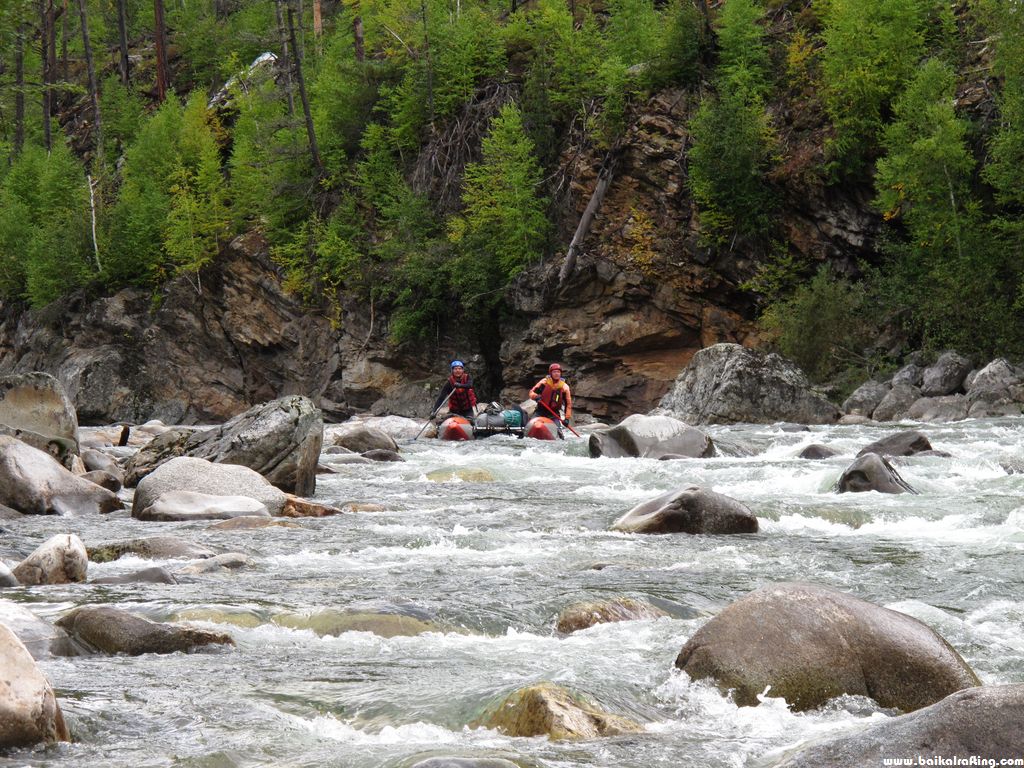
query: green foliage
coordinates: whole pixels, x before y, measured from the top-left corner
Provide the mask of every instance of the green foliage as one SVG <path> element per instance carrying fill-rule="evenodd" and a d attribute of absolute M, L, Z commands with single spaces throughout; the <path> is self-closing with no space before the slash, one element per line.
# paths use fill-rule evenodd
<path fill-rule="evenodd" d="M 545 213 L 546 200 L 539 195 L 541 171 L 533 155 L 532 143 L 523 128 L 521 114 L 515 103 L 505 105 L 491 123 L 491 129 L 482 146 L 483 160 L 466 168 L 463 196 L 464 216 L 454 222 L 451 231 L 454 239 L 460 246 L 460 253 L 453 271 L 453 284 L 469 309 L 489 308 L 500 302 L 500 293 L 495 292 L 542 254 L 548 234 L 548 225 Z"/>
<path fill-rule="evenodd" d="M 825 4 L 823 16 L 825 48 L 822 55 L 826 109 L 833 123 L 835 134 L 827 146 L 833 172 L 855 175 L 863 172 L 874 154 L 884 124 L 885 112 L 910 78 L 925 51 L 925 25 L 927 10 L 923 0 L 831 0 Z"/>
<path fill-rule="evenodd" d="M 724 241 L 736 234 L 751 236 L 763 233 L 767 226 L 772 197 L 763 176 L 772 158 L 773 132 L 764 109 L 759 100 L 746 98 L 742 89 L 726 90 L 717 96 L 706 97 L 691 122 L 690 127 L 693 143 L 689 156 L 689 183 L 700 212 L 702 229 L 707 238 Z"/>
<path fill-rule="evenodd" d="M 43 306 L 86 282 L 93 274 L 90 251 L 88 190 L 82 167 L 63 144 L 57 144 L 49 155 L 41 148 L 29 147 L 15 161 L 0 186 L 0 296 L 9 299 L 25 298 L 34 306 Z"/>
<path fill-rule="evenodd" d="M 104 154 L 112 166 L 135 138 L 143 123 L 145 115 L 143 102 L 139 95 L 124 87 L 116 75 L 110 75 L 104 80 L 101 93 L 100 106 L 104 130 Z"/>
<path fill-rule="evenodd" d="M 876 202 L 888 219 L 902 217 L 909 229 L 916 249 L 940 253 L 954 247 L 959 250 L 965 216 L 970 216 L 971 205 L 967 202 L 967 186 L 975 162 L 965 142 L 968 125 L 954 114 L 953 103 L 955 88 L 954 76 L 950 66 L 932 58 L 922 66 L 902 97 L 894 104 L 895 121 L 885 128 L 883 140 L 886 155 L 878 161 L 876 183 L 879 193 Z"/>
<path fill-rule="evenodd" d="M 220 242 L 227 233 L 230 220 L 221 177 L 216 121 L 206 110 L 203 95 L 199 92 L 191 98 L 185 109 L 170 98 L 145 124 L 126 154 L 120 195 L 112 213 L 108 238 L 116 247 L 104 265 L 108 279 L 116 283 L 148 284 L 174 274 L 195 273 L 213 258 Z"/>
<path fill-rule="evenodd" d="M 703 20 L 701 14 L 689 0 L 672 0 L 665 8 L 663 19 L 663 33 L 660 39 L 657 53 L 650 66 L 648 84 L 652 89 L 673 85 L 690 85 L 698 80 L 700 55 L 705 42 L 702 37 L 703 33 Z"/>
<path fill-rule="evenodd" d="M 988 0 L 985 7 L 989 29 L 995 34 L 993 70 L 1002 78 L 1002 86 L 997 98 L 1000 111 L 1000 124 L 988 143 L 988 161 L 984 170 L 984 179 L 994 188 L 997 202 L 1019 212 L 1024 211 L 1024 179 L 1020 170 L 1024 167 L 1024 16 L 1018 3 L 1008 0 Z"/>
<path fill-rule="evenodd" d="M 762 317 L 762 324 L 775 338 L 775 342 L 782 354 L 797 363 L 807 374 L 812 381 L 821 382 L 827 380 L 846 367 L 858 357 L 869 339 L 870 325 L 863 320 L 867 306 L 867 295 L 862 285 L 856 285 L 834 277 L 827 267 L 821 267 L 812 280 L 798 287 L 789 298 L 773 303 Z"/>
<path fill-rule="evenodd" d="M 189 101 L 183 115 L 178 157 L 169 189 L 171 197 L 163 232 L 163 245 L 173 273 L 195 276 L 197 290 L 201 290 L 198 278 L 199 271 L 212 261 L 229 231 L 230 215 L 224 193 L 224 186 L 221 174 L 219 149 L 214 130 L 216 126 L 206 110 L 202 94 L 196 94 Z"/>
<path fill-rule="evenodd" d="M 278 243 L 290 237 L 290 229 L 307 219 L 310 211 L 310 179 L 312 172 L 304 129 L 289 118 L 284 97 L 271 80 L 249 90 L 237 92 L 238 115 L 233 131 L 232 152 L 228 163 L 233 216 L 237 229 L 252 224 L 260 225 L 272 243 Z"/>
<path fill-rule="evenodd" d="M 749 94 L 763 96 L 767 91 L 770 84 L 769 78 L 770 62 L 761 21 L 764 15 L 764 7 L 756 0 L 729 0 L 722 7 L 715 24 L 718 37 L 720 58 L 717 75 L 720 82 L 728 83 L 730 88 L 740 87 Z"/>

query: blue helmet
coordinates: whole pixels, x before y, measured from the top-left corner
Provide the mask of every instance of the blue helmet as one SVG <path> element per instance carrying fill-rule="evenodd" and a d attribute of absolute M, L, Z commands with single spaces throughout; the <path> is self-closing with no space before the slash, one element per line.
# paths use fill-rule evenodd
<path fill-rule="evenodd" d="M 450 366 L 452 370 L 456 367 L 460 367 L 464 368 L 465 367 L 462 361 L 458 360 L 453 360 L 455 361 L 452 361 Z"/>

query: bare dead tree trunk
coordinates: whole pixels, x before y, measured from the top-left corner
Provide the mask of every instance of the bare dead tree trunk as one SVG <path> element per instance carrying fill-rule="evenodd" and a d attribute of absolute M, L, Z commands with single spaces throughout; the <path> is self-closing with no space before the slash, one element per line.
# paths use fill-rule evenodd
<path fill-rule="evenodd" d="M 289 116 L 294 117 L 294 99 L 292 79 L 292 71 L 289 52 L 289 47 L 288 36 L 284 24 L 282 9 L 282 0 L 275 0 L 275 8 L 278 31 L 282 53 L 281 62 L 285 75 L 285 86 L 289 112 Z"/>
<path fill-rule="evenodd" d="M 314 165 L 321 176 L 325 172 L 319 151 L 303 76 L 301 52 L 296 43 L 296 38 L 293 14 L 291 7 L 289 7 L 287 13 L 289 31 L 292 48 L 295 53 L 294 60 L 295 73 L 301 99 L 311 155 Z"/>
<path fill-rule="evenodd" d="M 705 41 L 711 40 L 712 32 L 712 25 L 710 16 L 710 12 L 707 0 L 696 0 L 697 7 L 701 13 L 703 21 L 702 28 L 702 36 Z"/>
<path fill-rule="evenodd" d="M 24 83 L 24 49 L 25 23 L 19 23 L 15 39 L 15 118 L 13 144 L 13 151 L 16 156 L 21 152 L 24 142 L 25 114 Z"/>
<path fill-rule="evenodd" d="M 40 46 L 42 85 L 42 111 L 44 143 L 47 152 L 51 151 L 52 146 L 51 125 L 51 99 L 49 61 L 49 41 L 50 33 L 48 24 L 50 17 L 47 7 L 47 0 L 39 0 L 40 24 Z"/>
<path fill-rule="evenodd" d="M 78 0 L 83 47 L 86 61 L 89 87 L 94 116 L 95 136 L 96 145 L 95 156 L 102 165 L 103 158 L 103 137 L 101 117 L 99 106 L 99 96 L 93 56 L 88 28 L 86 0 Z"/>
<path fill-rule="evenodd" d="M 315 40 L 319 51 L 320 40 L 323 33 L 322 10 L 322 4 L 321 0 L 313 0 L 313 27 Z"/>
<path fill-rule="evenodd" d="M 126 0 L 117 0 L 118 31 L 119 37 L 119 72 L 122 85 L 126 88 L 130 87 L 130 70 L 129 51 L 127 33 L 127 17 Z"/>
<path fill-rule="evenodd" d="M 66 82 L 69 80 L 69 59 L 70 21 L 68 0 L 63 0 L 62 42 L 61 45 L 61 79 Z"/>
<path fill-rule="evenodd" d="M 429 108 L 430 122 L 433 123 L 434 117 L 433 70 L 430 45 L 428 30 L 428 17 L 427 13 L 426 0 L 421 0 L 421 11 L 424 34 L 425 57 L 427 69 L 428 103 Z"/>
<path fill-rule="evenodd" d="M 612 179 L 614 168 L 617 158 L 617 148 L 613 147 L 608 153 L 600 171 L 594 191 L 583 213 L 569 246 L 565 259 L 559 272 L 559 285 L 562 285 L 575 269 L 578 253 L 591 227 Z"/>
<path fill-rule="evenodd" d="M 353 20 L 353 28 L 355 59 L 359 62 L 365 61 L 365 38 L 362 18 L 361 15 L 356 15 Z"/>
<path fill-rule="evenodd" d="M 156 52 L 156 84 L 158 101 L 162 103 L 165 99 L 170 84 L 169 79 L 168 64 L 166 46 L 166 30 L 164 16 L 164 7 L 163 0 L 154 0 L 154 32 Z"/>

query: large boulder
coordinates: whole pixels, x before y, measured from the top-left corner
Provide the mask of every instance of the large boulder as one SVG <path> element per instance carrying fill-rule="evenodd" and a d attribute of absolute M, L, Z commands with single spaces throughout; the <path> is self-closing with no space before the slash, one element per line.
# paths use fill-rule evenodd
<path fill-rule="evenodd" d="M 954 394 L 959 391 L 966 377 L 972 369 L 972 364 L 969 359 L 953 351 L 947 351 L 940 355 L 937 361 L 932 365 L 925 368 L 922 374 L 921 394 L 925 397 L 936 397 Z"/>
<path fill-rule="evenodd" d="M 922 397 L 915 401 L 906 412 L 906 418 L 917 421 L 940 422 L 958 421 L 967 418 L 970 404 L 966 396 L 959 394 L 933 397 Z"/>
<path fill-rule="evenodd" d="M 88 567 L 88 556 L 86 548 L 80 538 L 73 534 L 60 534 L 50 538 L 14 568 L 12 572 L 22 585 L 61 584 L 85 581 Z"/>
<path fill-rule="evenodd" d="M 632 598 L 619 598 L 615 599 L 579 602 L 568 606 L 560 612 L 556 622 L 556 631 L 563 634 L 569 634 L 598 624 L 658 618 L 668 616 L 667 612 L 645 601 Z"/>
<path fill-rule="evenodd" d="M 0 503 L 26 514 L 69 514 L 108 513 L 123 508 L 123 504 L 114 493 L 71 473 L 50 455 L 15 438 L 0 434 Z"/>
<path fill-rule="evenodd" d="M 89 606 L 76 609 L 58 620 L 56 624 L 81 643 L 100 652 L 110 654 L 124 654 L 132 656 L 148 653 L 161 654 L 190 651 L 208 645 L 235 645 L 230 635 L 182 626 L 154 622 L 117 608 Z"/>
<path fill-rule="evenodd" d="M 845 470 L 836 483 L 837 493 L 875 491 L 888 494 L 917 493 L 898 473 L 886 459 L 877 453 L 867 453 L 860 456 Z"/>
<path fill-rule="evenodd" d="M 70 741 L 70 735 L 51 686 L 24 645 L 9 628 L 0 623 L 0 749 L 4 749 L 57 741 Z"/>
<path fill-rule="evenodd" d="M 216 464 L 203 459 L 182 456 L 169 460 L 140 481 L 134 496 L 132 512 L 136 516 L 155 503 L 158 497 L 169 492 L 187 491 L 220 496 L 245 496 L 262 503 L 272 515 L 281 515 L 288 498 L 284 492 L 275 487 L 264 477 L 250 468 L 231 464 Z"/>
<path fill-rule="evenodd" d="M 842 405 L 842 410 L 847 414 L 857 414 L 870 417 L 874 410 L 890 390 L 892 385 L 872 380 L 869 380 L 855 390 Z"/>
<path fill-rule="evenodd" d="M 669 491 L 634 507 L 613 523 L 612 530 L 635 533 L 734 534 L 758 532 L 757 518 L 745 505 L 734 499 L 698 486 L 690 486 L 685 488 Z"/>
<path fill-rule="evenodd" d="M 377 449 L 397 451 L 398 446 L 394 438 L 384 431 L 361 420 L 353 420 L 343 424 L 332 427 L 333 445 L 344 447 L 358 454 Z"/>
<path fill-rule="evenodd" d="M 58 380 L 48 373 L 35 372 L 0 377 L 0 433 L 13 435 L 35 447 L 51 454 L 67 468 L 71 469 L 71 459 L 79 453 L 78 421 L 75 410 L 64 388 Z"/>
<path fill-rule="evenodd" d="M 124 482 L 127 487 L 135 487 L 144 478 L 165 462 L 184 454 L 186 444 L 195 430 L 187 427 L 176 427 L 157 435 L 148 441 L 141 449 L 128 459 L 125 468 L 125 478 Z"/>
<path fill-rule="evenodd" d="M 657 458 L 670 454 L 682 457 L 703 458 L 715 455 L 715 447 L 710 437 L 699 430 L 671 416 L 633 414 L 616 426 L 591 433 L 588 442 L 589 453 L 593 457 L 624 457 Z"/>
<path fill-rule="evenodd" d="M 1013 684 L 960 690 L 925 708 L 876 723 L 854 733 L 833 738 L 803 749 L 779 764 L 776 768 L 847 768 L 851 766 L 882 766 L 886 757 L 921 760 L 921 765 L 944 764 L 935 758 L 948 760 L 957 755 L 966 764 L 996 764 L 999 760 L 1018 759 L 1024 752 L 1024 729 L 1021 724 L 1024 713 L 1024 684 Z M 970 758 L 981 758 L 976 762 L 969 762 Z"/>
<path fill-rule="evenodd" d="M 575 740 L 642 732 L 642 726 L 626 718 L 605 712 L 584 697 L 552 683 L 541 683 L 512 692 L 494 709 L 479 720 L 478 725 L 498 730 L 512 737 L 548 736 L 552 740 Z"/>
<path fill-rule="evenodd" d="M 874 453 L 884 456 L 908 456 L 923 452 L 932 450 L 932 446 L 926 435 L 918 430 L 900 432 L 878 440 L 862 448 L 857 455 L 859 457 L 869 453 Z"/>
<path fill-rule="evenodd" d="M 54 656 L 73 656 L 78 653 L 71 640 L 63 630 L 52 625 L 39 617 L 23 605 L 6 600 L 0 600 L 0 625 L 5 626 L 16 635 L 34 659 L 39 660 L 48 659 Z"/>
<path fill-rule="evenodd" d="M 301 496 L 313 496 L 315 491 L 316 467 L 323 441 L 323 420 L 321 411 L 305 396 L 289 396 L 251 408 L 217 428 L 193 434 L 186 443 L 185 455 L 218 463 L 242 465 L 254 470 L 268 479 L 270 483 L 283 491 Z"/>
<path fill-rule="evenodd" d="M 101 543 L 88 547 L 89 557 L 92 562 L 103 563 L 114 561 L 125 555 L 132 555 L 145 559 L 191 559 L 213 557 L 216 553 L 212 550 L 175 536 L 156 536 L 151 537 Z"/>
<path fill-rule="evenodd" d="M 923 367 L 913 363 L 909 363 L 895 373 L 889 383 L 893 386 L 911 386 L 919 389 L 922 382 Z"/>
<path fill-rule="evenodd" d="M 1003 391 L 1008 392 L 1010 388 L 1022 383 L 1022 377 L 1019 371 L 1004 358 L 998 358 L 993 360 L 980 370 L 972 377 L 968 391 L 973 394 L 978 391 L 986 390 Z"/>
<path fill-rule="evenodd" d="M 141 520 L 158 521 L 218 520 L 244 516 L 255 517 L 269 517 L 270 513 L 264 504 L 248 496 L 227 496 L 213 495 L 191 491 L 172 491 L 161 494 L 148 506 L 141 509 L 133 508 L 133 517 Z"/>
<path fill-rule="evenodd" d="M 82 463 L 86 471 L 104 471 L 119 478 L 123 484 L 124 475 L 123 471 L 115 458 L 107 453 L 91 448 L 87 448 L 81 452 Z"/>
<path fill-rule="evenodd" d="M 737 423 L 770 423 L 786 421 L 808 424 L 836 423 L 840 415 L 839 410 L 824 398 L 811 391 L 805 375 L 796 365 L 776 354 L 748 349 L 739 345 L 721 343 L 700 350 L 678 377 L 672 390 L 663 398 L 659 409 L 692 424 Z"/>
<path fill-rule="evenodd" d="M 759 695 L 770 685 L 770 694 L 784 698 L 795 710 L 801 711 L 815 708 L 843 694 L 870 697 L 882 706 L 911 711 L 933 704 L 953 692 L 980 684 L 975 674 L 954 649 L 928 626 L 909 616 L 867 602 L 827 587 L 800 583 L 786 583 L 760 588 L 726 607 L 692 636 L 680 653 L 675 663 L 695 680 L 712 678 L 723 691 L 733 690 L 737 705 L 756 706 Z"/>
<path fill-rule="evenodd" d="M 903 418 L 913 403 L 921 397 L 921 391 L 917 386 L 902 383 L 895 384 L 875 408 L 871 417 L 876 421 L 895 421 Z"/>

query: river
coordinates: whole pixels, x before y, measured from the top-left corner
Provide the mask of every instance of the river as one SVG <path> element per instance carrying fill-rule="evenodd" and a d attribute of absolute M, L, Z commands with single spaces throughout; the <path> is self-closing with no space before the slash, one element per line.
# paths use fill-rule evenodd
<path fill-rule="evenodd" d="M 843 698 L 816 712 L 791 713 L 779 699 L 766 698 L 759 707 L 738 708 L 707 682 L 694 683 L 672 665 L 686 639 L 722 607 L 764 584 L 794 580 L 826 584 L 925 621 L 950 642 L 987 684 L 1024 682 L 1024 474 L 1009 474 L 1000 464 L 1023 456 L 1024 419 L 996 419 L 943 425 L 914 425 L 951 456 L 896 459 L 898 470 L 921 495 L 834 494 L 831 486 L 860 447 L 898 429 L 891 425 L 815 427 L 809 432 L 788 432 L 777 426 L 710 427 L 725 455 L 701 460 L 590 459 L 583 439 L 554 443 L 499 437 L 461 445 L 424 439 L 401 447 L 407 462 L 339 466 L 339 474 L 320 476 L 315 499 L 324 503 L 371 502 L 385 508 L 248 531 L 212 531 L 207 523 L 143 523 L 120 513 L 106 517 L 29 517 L 4 525 L 5 549 L 26 554 L 53 533 L 75 532 L 88 544 L 160 533 L 251 556 L 251 568 L 194 576 L 178 585 L 67 585 L 3 591 L 50 621 L 77 604 L 114 604 L 156 620 L 190 619 L 201 627 L 231 633 L 235 650 L 161 656 L 57 658 L 43 661 L 76 741 L 0 756 L 0 766 L 240 768 L 244 766 L 402 768 L 432 755 L 501 756 L 532 768 L 600 767 L 769 766 L 794 745 L 892 716 L 867 699 Z M 581 742 L 512 737 L 471 725 L 484 709 L 515 689 L 544 679 L 560 683 L 646 725 L 645 733 Z M 635 535 L 609 532 L 610 523 L 638 502 L 685 484 L 700 484 L 745 502 L 759 517 L 760 533 L 740 536 Z M 599 625 L 564 638 L 553 632 L 558 611 L 578 600 L 617 596 L 643 597 L 670 612 L 667 618 Z M 319 636 L 303 618 L 328 611 L 394 611 L 434 622 L 437 632 L 387 638 L 361 631 Z M 486 469 L 493 481 L 430 481 L 427 472 L 442 469 Z M 134 571 L 154 563 L 133 557 L 90 566 L 90 578 Z M 795 458 L 812 441 L 839 448 L 843 455 L 818 462 Z"/>

